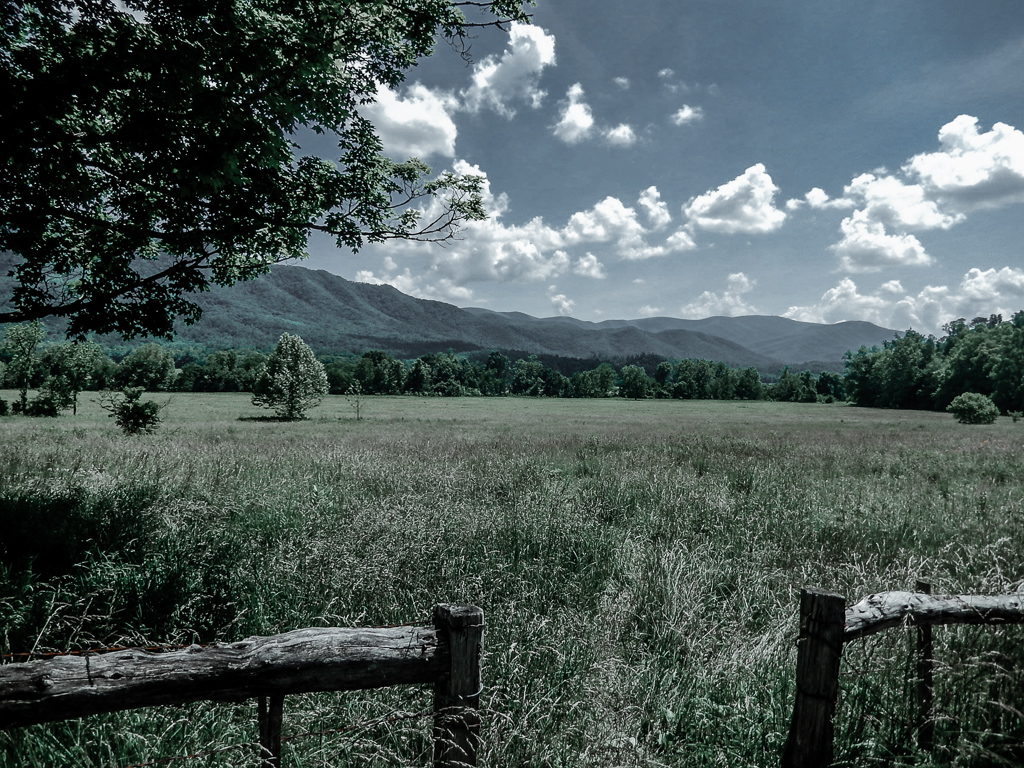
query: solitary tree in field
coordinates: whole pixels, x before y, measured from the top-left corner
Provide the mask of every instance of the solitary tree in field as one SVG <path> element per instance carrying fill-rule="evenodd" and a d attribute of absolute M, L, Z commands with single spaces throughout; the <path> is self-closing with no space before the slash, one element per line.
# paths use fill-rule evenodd
<path fill-rule="evenodd" d="M 316 358 L 312 350 L 296 335 L 285 333 L 281 337 L 264 370 L 255 383 L 252 400 L 254 405 L 274 409 L 280 417 L 288 419 L 302 419 L 306 409 L 317 406 L 328 391 L 328 382 L 324 366 Z"/>

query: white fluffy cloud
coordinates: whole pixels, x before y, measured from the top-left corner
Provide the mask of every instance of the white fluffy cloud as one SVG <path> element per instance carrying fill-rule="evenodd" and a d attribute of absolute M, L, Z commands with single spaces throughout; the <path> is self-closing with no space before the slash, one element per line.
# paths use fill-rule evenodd
<path fill-rule="evenodd" d="M 745 315 L 758 314 L 757 309 L 745 301 L 743 296 L 753 290 L 757 282 L 741 272 L 728 275 L 726 290 L 721 295 L 708 291 L 703 292 L 696 300 L 680 308 L 681 317 L 697 319 L 722 315 L 733 317 Z"/>
<path fill-rule="evenodd" d="M 508 224 L 503 220 L 509 206 L 506 195 L 493 195 L 485 172 L 461 160 L 452 165 L 456 173 L 483 177 L 483 193 L 485 208 L 492 213 L 486 220 L 466 223 L 458 239 L 448 242 L 443 249 L 428 243 L 400 241 L 368 246 L 364 253 L 381 255 L 383 266 L 379 271 L 362 270 L 356 278 L 365 282 L 388 283 L 414 296 L 464 302 L 473 296 L 468 285 L 481 282 L 521 283 L 535 281 L 549 282 L 570 273 L 592 279 L 605 279 L 608 275 L 605 265 L 589 249 L 582 257 L 570 252 L 575 248 L 602 245 L 623 260 L 643 259 L 666 255 L 695 247 L 688 232 L 680 230 L 661 242 L 652 244 L 649 240 L 669 220 L 656 186 L 641 192 L 639 204 L 645 207 L 653 226 L 645 228 L 636 207 L 627 206 L 617 198 L 609 196 L 588 209 L 573 214 L 563 227 L 552 227 L 539 216 L 523 224 Z M 440 213 L 440 204 L 435 200 L 423 216 L 428 220 Z"/>
<path fill-rule="evenodd" d="M 604 279 L 608 277 L 604 267 L 595 255 L 589 252 L 584 256 L 580 257 L 574 266 L 572 271 L 576 274 L 586 277 L 597 279 Z"/>
<path fill-rule="evenodd" d="M 628 90 L 631 86 L 630 80 L 625 77 L 617 77 L 613 79 L 614 83 L 623 90 Z"/>
<path fill-rule="evenodd" d="M 677 126 L 681 126 L 699 121 L 704 118 L 704 113 L 702 107 L 693 107 L 684 104 L 680 109 L 673 113 L 670 117 L 671 121 Z"/>
<path fill-rule="evenodd" d="M 660 199 L 660 193 L 656 186 L 651 186 L 642 192 L 638 200 L 638 204 L 644 209 L 651 224 L 654 229 L 660 229 L 670 223 L 672 219 L 666 203 Z"/>
<path fill-rule="evenodd" d="M 637 315 L 640 317 L 654 317 L 663 315 L 665 309 L 649 305 L 644 305 L 637 310 Z"/>
<path fill-rule="evenodd" d="M 576 83 L 567 90 L 566 101 L 563 105 L 560 119 L 554 128 L 554 135 L 566 143 L 573 144 L 578 143 L 589 136 L 594 126 L 594 119 L 589 105 L 583 101 L 584 93 L 581 83 Z"/>
<path fill-rule="evenodd" d="M 859 210 L 867 220 L 880 223 L 891 229 L 919 231 L 939 228 L 947 229 L 963 219 L 963 215 L 946 213 L 940 210 L 936 201 L 927 197 L 924 187 L 918 184 L 908 184 L 893 176 L 878 176 L 868 173 L 854 178 L 844 190 L 844 199 L 859 201 Z M 830 204 L 837 207 L 837 201 L 825 201 L 819 203 L 817 207 L 824 207 Z"/>
<path fill-rule="evenodd" d="M 966 212 L 1024 202 L 1024 132 L 998 121 L 987 133 L 979 133 L 976 117 L 961 115 L 940 129 L 938 136 L 941 151 L 916 155 L 904 167 L 905 172 L 919 179 L 930 198 L 956 212 Z"/>
<path fill-rule="evenodd" d="M 540 106 L 547 93 L 538 88 L 539 77 L 544 68 L 555 64 L 555 38 L 540 27 L 513 22 L 510 26 L 508 46 L 500 57 L 490 56 L 477 63 L 474 67 L 471 86 L 461 92 L 465 110 L 476 112 L 487 107 L 508 118 L 514 116 L 515 110 L 509 106 L 510 102 L 518 100 L 525 101 L 535 108 Z"/>
<path fill-rule="evenodd" d="M 871 220 L 867 212 L 859 211 L 844 219 L 841 224 L 843 239 L 831 247 L 839 258 L 841 269 L 853 273 L 876 272 L 886 267 L 901 266 L 926 266 L 932 264 L 933 260 L 916 237 L 910 234 L 888 235 L 882 222 Z"/>
<path fill-rule="evenodd" d="M 923 333 L 939 333 L 942 325 L 958 317 L 970 318 L 998 314 L 1008 317 L 1020 308 L 1024 298 L 1024 270 L 1006 267 L 998 270 L 973 268 L 966 273 L 957 287 L 927 285 L 915 295 L 905 292 L 899 281 L 886 281 L 873 293 L 861 293 L 852 279 L 845 278 L 834 288 L 827 290 L 815 305 L 790 307 L 784 316 L 809 322 L 832 323 L 853 319 L 864 320 L 899 330 L 913 328 Z"/>
<path fill-rule="evenodd" d="M 765 169 L 765 165 L 759 163 L 749 168 L 737 178 L 693 199 L 683 207 L 683 212 L 688 218 L 692 226 L 711 231 L 726 233 L 766 233 L 779 229 L 787 215 L 774 206 L 774 197 L 778 189 Z"/>
<path fill-rule="evenodd" d="M 627 124 L 621 124 L 613 128 L 608 128 L 603 132 L 606 140 L 611 144 L 619 146 L 630 146 L 636 142 L 637 137 L 631 126 Z"/>
<path fill-rule="evenodd" d="M 819 188 L 812 189 L 804 198 L 813 209 L 856 207 L 854 213 L 843 220 L 840 226 L 843 238 L 831 248 L 839 258 L 840 268 L 852 272 L 868 272 L 895 265 L 925 266 L 934 263 L 919 240 L 909 233 L 948 228 L 962 222 L 971 211 L 1024 202 L 1024 133 L 1004 123 L 997 123 L 986 133 L 979 132 L 977 117 L 961 115 L 939 130 L 940 151 L 915 155 L 901 167 L 899 174 L 867 173 L 856 177 L 846 186 L 842 197 L 834 200 Z M 800 208 L 805 201 L 791 200 L 786 205 L 791 211 Z"/>
<path fill-rule="evenodd" d="M 563 293 L 556 293 L 557 289 L 557 285 L 550 285 L 548 289 L 548 297 L 551 303 L 560 315 L 570 315 L 575 305 L 575 301 L 570 299 Z"/>
<path fill-rule="evenodd" d="M 375 102 L 362 107 L 363 115 L 374 124 L 388 154 L 394 158 L 403 160 L 410 157 L 428 158 L 433 155 L 454 157 L 457 128 L 450 115 L 458 108 L 458 102 L 452 94 L 430 89 L 417 82 L 406 89 L 403 97 L 388 88 L 378 87 Z"/>

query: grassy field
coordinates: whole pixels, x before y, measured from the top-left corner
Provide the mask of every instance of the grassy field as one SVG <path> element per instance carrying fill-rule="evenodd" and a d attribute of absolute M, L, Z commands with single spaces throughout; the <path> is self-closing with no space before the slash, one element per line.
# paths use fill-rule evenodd
<path fill-rule="evenodd" d="M 427 620 L 435 602 L 476 602 L 486 613 L 483 764 L 496 767 L 777 765 L 793 702 L 799 589 L 807 584 L 839 592 L 849 599 L 930 580 L 936 592 L 1002 594 L 1024 588 L 1024 424 L 959 425 L 947 414 L 772 403 L 602 400 L 364 398 L 359 422 L 343 398 L 330 398 L 303 423 L 264 421 L 245 395 L 174 394 L 157 434 L 126 439 L 86 393 L 77 418 L 0 420 L 0 641 L 3 653 L 81 648 L 96 644 L 212 642 L 309 626 L 355 626 Z M 894 630 L 847 647 L 837 717 L 837 765 L 1016 765 L 1024 761 L 1024 627 L 936 629 L 938 746 L 932 757 L 914 748 L 912 631 Z M 254 740 L 255 704 L 152 709 L 0 733 L 0 766 L 128 766 Z M 410 720 L 364 730 L 296 739 L 285 746 L 286 766 L 417 765 L 429 763 L 428 721 Z M 379 692 L 288 697 L 284 733 L 339 728 L 397 711 L 414 713 L 431 708 L 428 690 L 395 688 Z M 171 765 L 256 766 L 253 750 L 237 750 Z"/>

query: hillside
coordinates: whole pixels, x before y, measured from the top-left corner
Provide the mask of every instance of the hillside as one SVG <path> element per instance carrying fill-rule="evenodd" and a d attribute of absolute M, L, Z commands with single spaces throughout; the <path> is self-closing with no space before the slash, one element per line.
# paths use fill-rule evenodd
<path fill-rule="evenodd" d="M 664 317 L 594 323 L 566 317 L 537 318 L 521 313 L 504 313 L 478 308 L 462 309 L 446 303 L 413 298 L 390 286 L 356 283 L 324 271 L 295 266 L 277 266 L 265 277 L 228 288 L 219 287 L 193 298 L 203 309 L 203 319 L 193 327 L 179 326 L 177 339 L 219 348 L 249 346 L 270 349 L 283 332 L 297 333 L 320 353 L 360 352 L 378 348 L 406 358 L 439 351 L 526 350 L 541 355 L 619 360 L 640 355 L 719 360 L 735 366 L 755 366 L 766 373 L 786 365 L 797 366 L 813 361 L 813 369 L 839 368 L 844 351 L 892 338 L 894 332 L 862 321 L 822 325 L 764 316 L 687 320 Z"/>

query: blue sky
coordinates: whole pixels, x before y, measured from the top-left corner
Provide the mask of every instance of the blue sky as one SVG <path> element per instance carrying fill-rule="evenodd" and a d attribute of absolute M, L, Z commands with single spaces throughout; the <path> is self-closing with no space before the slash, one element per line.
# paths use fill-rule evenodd
<path fill-rule="evenodd" d="M 444 246 L 390 242 L 353 255 L 314 238 L 306 265 L 367 282 L 386 282 L 413 296 L 543 316 L 567 314 L 583 319 L 766 314 L 819 322 L 865 319 L 888 327 L 936 332 L 949 319 L 1024 310 L 1024 9 L 1019 0 L 634 0 L 539 0 L 531 25 L 479 32 L 470 66 L 444 46 L 411 72 L 398 92 L 383 92 L 367 112 L 394 157 L 420 156 L 435 169 L 486 175 L 490 219 L 467 227 L 460 240 Z"/>

